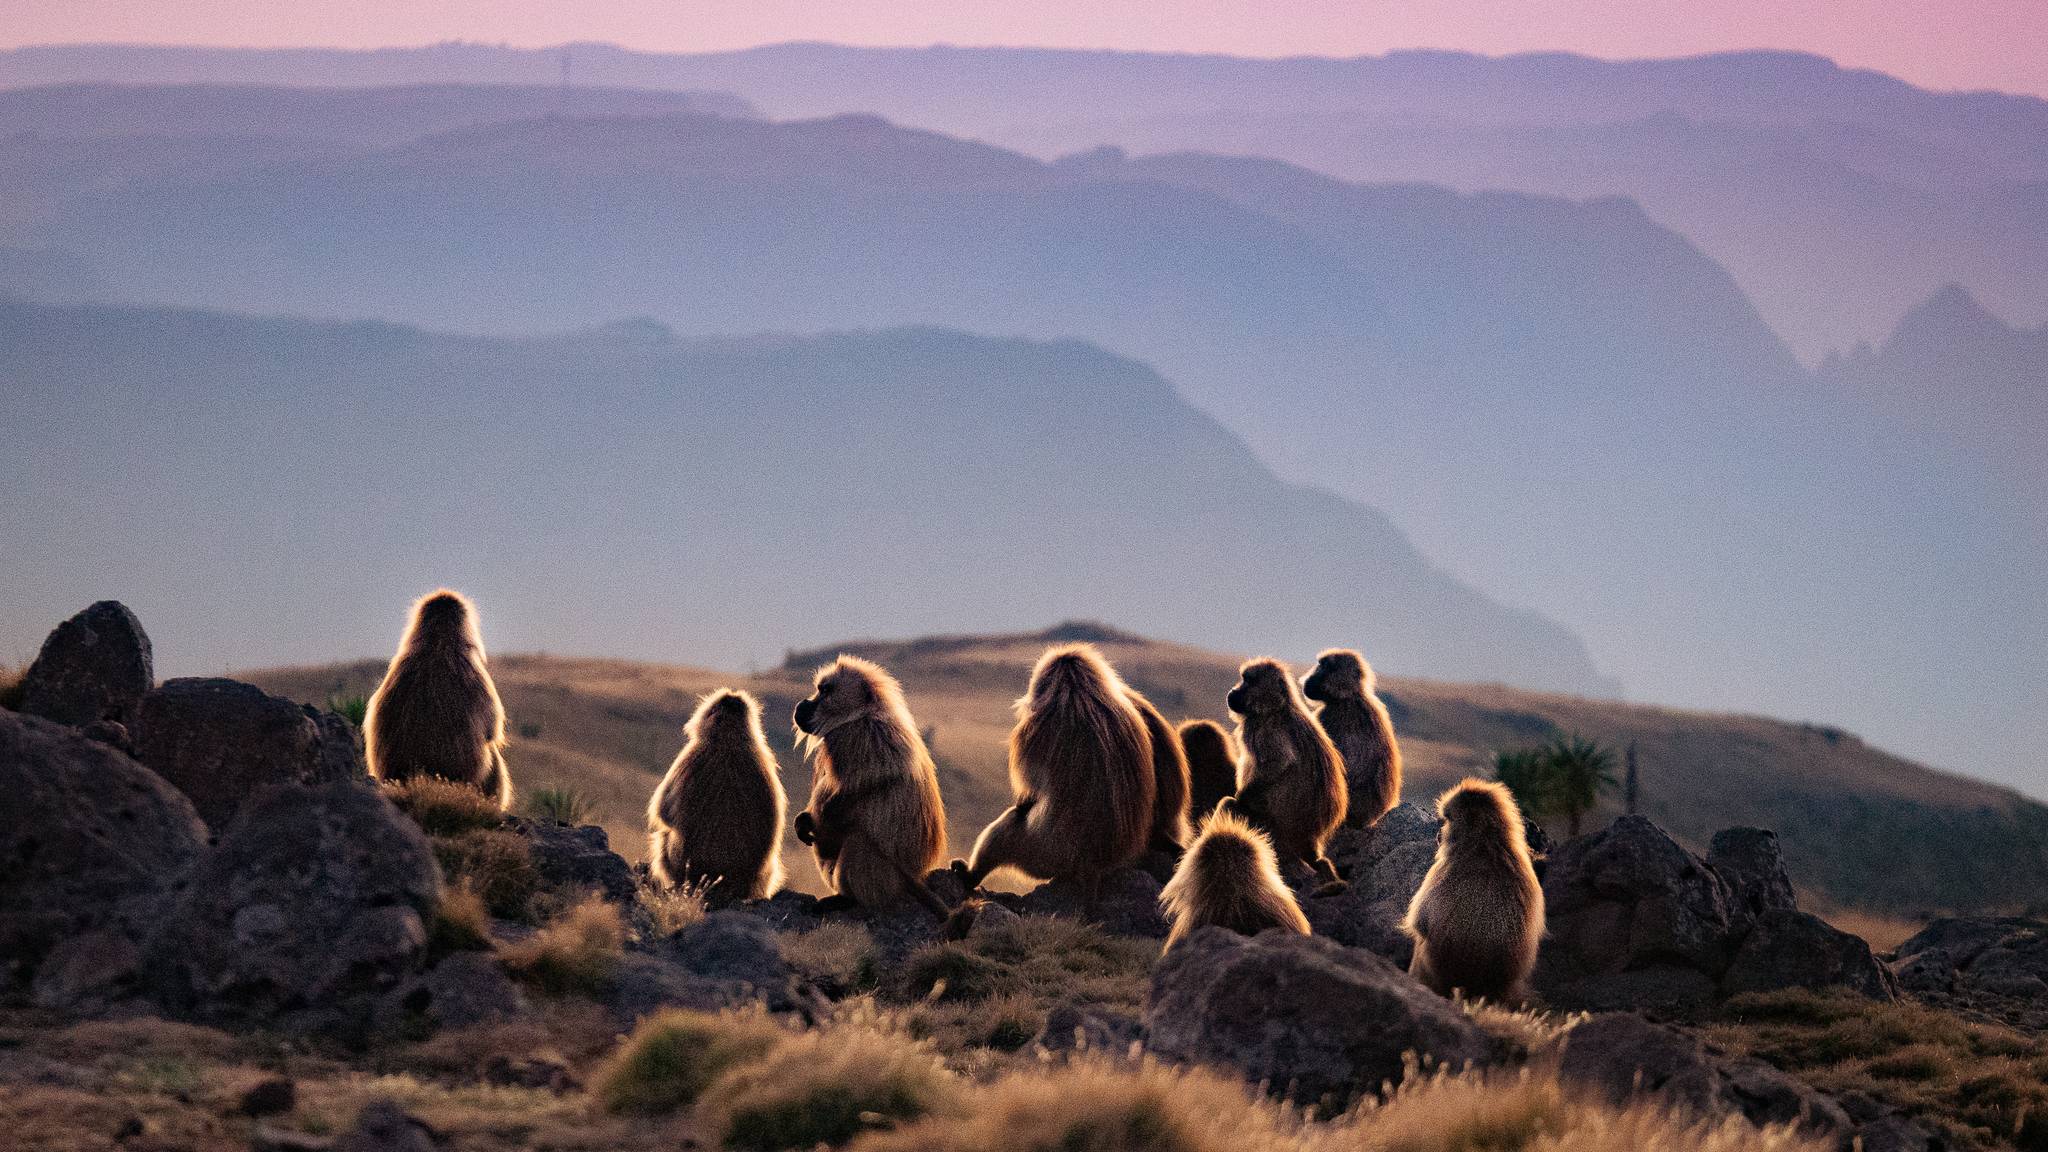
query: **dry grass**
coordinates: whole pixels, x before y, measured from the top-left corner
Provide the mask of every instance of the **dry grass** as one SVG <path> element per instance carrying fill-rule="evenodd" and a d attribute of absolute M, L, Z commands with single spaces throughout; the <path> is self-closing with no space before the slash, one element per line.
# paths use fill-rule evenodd
<path fill-rule="evenodd" d="M 2048 1042 L 1997 1026 L 1970 1021 L 1909 1002 L 1881 1004 L 1850 995 L 1795 990 L 1737 997 L 1725 1008 L 1722 1020 L 1709 1030 L 1710 1039 L 1734 1052 L 1755 1055 L 1829 1092 L 1862 1091 L 1944 1129 L 1953 1143 L 1962 1148 L 2048 1148 Z"/>
<path fill-rule="evenodd" d="M 526 796 L 524 806 L 529 815 L 535 818 L 575 826 L 588 823 L 595 809 L 592 800 L 576 787 L 546 787 L 532 790 Z"/>
<path fill-rule="evenodd" d="M 500 954 L 503 965 L 511 975 L 550 995 L 595 994 L 610 988 L 623 952 L 625 929 L 617 907 L 594 895 L 585 898 L 529 938 L 504 948 Z"/>
<path fill-rule="evenodd" d="M 431 837 L 455 837 L 476 830 L 501 828 L 504 816 L 495 803 L 476 789 L 456 782 L 429 777 L 419 777 L 384 785 L 385 795 Z"/>
<path fill-rule="evenodd" d="M 727 1148 L 756 1152 L 844 1145 L 859 1134 L 958 1110 L 966 1087 L 927 1044 L 912 1039 L 889 1020 L 871 1012 L 857 1011 L 822 1028 L 789 1036 L 756 1061 L 739 1064 L 713 1082 L 702 1096 L 697 1114 L 700 1124 Z"/>
<path fill-rule="evenodd" d="M 600 1071 L 592 1089 L 603 1108 L 614 1113 L 665 1114 L 692 1107 L 715 1079 L 737 1064 L 761 1058 L 789 1033 L 762 1014 L 735 1012 L 713 1014 L 676 1009 L 665 1011 L 642 1020 Z"/>
<path fill-rule="evenodd" d="M 1009 1053 L 1023 1046 L 1040 1030 L 1051 1007 L 1065 1001 L 1078 1001 L 1136 1012 L 1142 1008 L 1158 946 L 1156 942 L 1107 935 L 1094 927 L 1063 918 L 1029 917 L 964 941 L 929 945 L 912 954 L 884 985 L 891 1000 L 909 1005 L 904 1021 L 915 1035 L 934 1041 L 943 1050 L 964 1058 L 977 1048 Z"/>
<path fill-rule="evenodd" d="M 527 841 L 515 832 L 490 829 L 474 829 L 451 836 L 435 836 L 431 846 L 450 885 L 465 886 L 476 893 L 491 914 L 510 919 L 527 919 L 541 880 Z"/>
<path fill-rule="evenodd" d="M 453 952 L 489 950 L 492 945 L 488 910 L 482 898 L 466 882 L 445 887 L 440 904 L 428 928 L 429 953 L 438 958 Z"/>
<path fill-rule="evenodd" d="M 786 961 L 799 973 L 834 997 L 872 989 L 877 979 L 879 957 L 872 935 L 859 923 L 836 921 L 799 934 L 786 934 L 781 937 L 781 946 Z"/>
<path fill-rule="evenodd" d="M 656 933 L 664 937 L 672 935 L 703 920 L 707 913 L 706 884 L 688 883 L 669 888 L 658 887 L 649 882 L 642 885 L 638 894 L 641 905 L 648 910 Z"/>

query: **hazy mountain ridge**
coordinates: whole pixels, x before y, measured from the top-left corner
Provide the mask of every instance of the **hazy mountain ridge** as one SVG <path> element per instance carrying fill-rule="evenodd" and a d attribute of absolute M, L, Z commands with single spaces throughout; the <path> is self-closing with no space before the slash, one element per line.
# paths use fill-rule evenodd
<path fill-rule="evenodd" d="M 15 417 L 0 435 L 7 539 L 68 542 L 0 557 L 0 581 L 17 592 L 0 646 L 28 650 L 48 617 L 89 588 L 118 588 L 194 670 L 285 661 L 317 645 L 373 650 L 388 644 L 392 613 L 423 587 L 445 580 L 479 596 L 496 646 L 565 648 L 733 665 L 763 658 L 763 636 L 811 643 L 855 628 L 896 633 L 934 619 L 979 628 L 1100 609 L 1167 636 L 1306 654 L 1327 643 L 1355 643 L 1431 675 L 1500 677 L 1603 693 L 1615 689 L 1561 627 L 1493 603 L 1433 567 L 1376 511 L 1278 481 L 1241 444 L 1146 368 L 1075 342 L 1000 341 L 926 329 L 769 341 L 676 342 L 643 325 L 520 342 L 444 336 L 386 324 L 321 324 L 170 310 L 0 304 L 0 378 L 9 379 Z"/>

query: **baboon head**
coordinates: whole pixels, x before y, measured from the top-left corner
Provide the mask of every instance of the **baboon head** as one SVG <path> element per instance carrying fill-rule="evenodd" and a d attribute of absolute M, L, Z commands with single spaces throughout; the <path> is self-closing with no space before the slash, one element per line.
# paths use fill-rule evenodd
<path fill-rule="evenodd" d="M 1371 669 L 1357 652 L 1346 649 L 1331 649 L 1320 654 L 1315 669 L 1303 680 L 1303 692 L 1308 699 L 1323 703 L 1362 697 L 1369 689 L 1372 676 Z"/>
<path fill-rule="evenodd" d="M 415 605 L 409 630 L 411 639 L 417 642 L 465 642 L 480 645 L 472 605 L 463 595 L 450 589 L 442 588 L 424 597 Z"/>
<path fill-rule="evenodd" d="M 752 696 L 745 692 L 722 688 L 705 697 L 689 721 L 687 735 L 694 739 L 712 739 L 725 734 L 747 734 L 757 725 L 759 705 Z"/>
<path fill-rule="evenodd" d="M 852 720 L 886 715 L 893 682 L 879 666 L 857 657 L 842 655 L 834 661 L 821 667 L 815 675 L 813 693 L 795 707 L 793 721 L 799 732 L 814 737 L 821 737 Z"/>
<path fill-rule="evenodd" d="M 1444 821 L 1440 834 L 1440 842 L 1450 847 L 1467 840 L 1482 844 L 1503 845 L 1522 845 L 1525 841 L 1520 813 L 1511 793 L 1499 783 L 1468 777 L 1443 793 L 1437 801 L 1437 811 Z"/>
<path fill-rule="evenodd" d="M 1275 659 L 1258 659 L 1246 663 L 1241 669 L 1241 681 L 1226 695 L 1226 704 L 1232 712 L 1246 717 L 1284 711 L 1296 704 L 1295 687 L 1288 669 Z"/>
<path fill-rule="evenodd" d="M 1072 644 L 1047 648 L 1034 667 L 1026 696 L 1016 704 L 1019 714 L 1047 709 L 1063 695 L 1076 692 L 1102 694 L 1121 681 L 1098 650 L 1087 644 Z"/>

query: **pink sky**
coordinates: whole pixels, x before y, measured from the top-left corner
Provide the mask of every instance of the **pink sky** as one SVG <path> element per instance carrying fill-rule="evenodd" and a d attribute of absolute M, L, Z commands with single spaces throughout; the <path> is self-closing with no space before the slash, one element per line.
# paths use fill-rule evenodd
<path fill-rule="evenodd" d="M 541 47 L 576 40 L 607 41 L 645 50 L 694 51 L 803 39 L 863 44 L 1005 44 L 1223 52 L 1250 55 L 1347 55 L 1416 47 L 1458 48 L 1493 54 L 1562 48 L 1605 57 L 1667 56 L 1759 47 L 1802 49 L 1941 89 L 1993 88 L 2048 96 L 2048 0 L 1358 0 L 1348 3 L 1277 0 L 908 0 L 886 4 L 839 3 L 834 0 L 727 0 L 717 3 L 643 0 L 0 0 L 0 45 L 93 41 L 279 46 L 406 46 L 458 39 Z"/>

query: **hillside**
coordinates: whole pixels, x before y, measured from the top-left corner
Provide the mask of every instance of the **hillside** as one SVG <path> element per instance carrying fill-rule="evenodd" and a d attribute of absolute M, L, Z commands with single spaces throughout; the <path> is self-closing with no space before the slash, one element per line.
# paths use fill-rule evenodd
<path fill-rule="evenodd" d="M 1581 732 L 1618 748 L 1634 742 L 1639 754 L 1643 812 L 1697 848 L 1722 827 L 1759 824 L 1779 832 L 1794 881 L 1833 906 L 1877 908 L 1897 917 L 1939 910 L 1991 910 L 2038 904 L 2048 876 L 2048 810 L 2000 787 L 1932 771 L 1836 730 L 1759 718 L 1676 711 L 1486 686 L 1390 677 L 1382 683 L 1402 737 L 1411 799 L 1424 801 L 1465 774 L 1483 770 L 1492 750 L 1534 743 L 1559 730 Z M 698 668 L 540 655 L 500 654 L 491 661 L 516 737 L 509 755 L 522 787 L 576 787 L 594 799 L 616 848 L 638 857 L 643 852 L 645 799 L 680 745 L 680 729 L 700 694 L 720 686 L 742 686 L 762 697 L 770 736 L 792 797 L 808 795 L 809 769 L 795 753 L 787 718 L 815 666 L 841 650 L 877 659 L 902 678 L 914 714 L 932 734 L 956 850 L 1007 802 L 1006 743 L 1014 701 L 1044 645 L 1052 639 L 1090 639 L 1173 719 L 1201 716 L 1228 722 L 1221 699 L 1235 682 L 1238 657 L 1087 625 L 1066 625 L 1048 632 L 851 643 L 789 654 L 783 666 L 744 676 Z M 372 690 L 383 672 L 381 660 L 256 672 L 245 677 L 274 692 L 313 703 Z M 791 869 L 791 882 L 815 890 L 816 873 L 802 862 Z"/>

